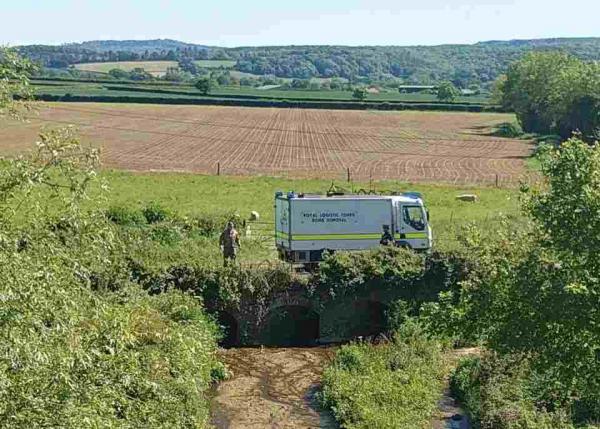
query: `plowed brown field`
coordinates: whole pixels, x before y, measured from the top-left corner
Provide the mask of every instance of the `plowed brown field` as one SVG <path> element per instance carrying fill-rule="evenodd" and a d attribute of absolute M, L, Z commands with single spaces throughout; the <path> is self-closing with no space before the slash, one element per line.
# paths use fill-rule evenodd
<path fill-rule="evenodd" d="M 500 123 L 514 120 L 514 116 L 503 114 L 405 111 L 390 112 L 259 108 L 71 103 L 42 104 L 27 124 L 0 122 L 0 152 L 5 154 L 17 152 L 31 146 L 42 124 L 53 126 L 72 124 L 80 129 L 83 140 L 102 147 L 104 165 L 113 168 L 141 171 L 180 171 L 215 173 L 219 163 L 223 174 L 239 174 L 288 175 L 292 177 L 346 178 L 346 168 L 350 169 L 353 180 L 386 179 L 409 181 L 472 183 L 494 182 L 497 176 L 500 183 L 515 183 L 525 171 L 524 164 L 532 149 L 531 142 L 490 136 L 491 127 Z"/>

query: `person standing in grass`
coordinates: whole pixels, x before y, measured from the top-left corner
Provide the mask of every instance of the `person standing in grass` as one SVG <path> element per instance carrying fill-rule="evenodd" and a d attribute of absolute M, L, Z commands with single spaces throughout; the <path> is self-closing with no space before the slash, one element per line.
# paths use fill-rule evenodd
<path fill-rule="evenodd" d="M 228 265 L 236 260 L 237 251 L 241 248 L 239 234 L 236 229 L 233 222 L 228 222 L 227 226 L 220 236 L 220 246 L 223 253 L 224 261 L 224 266 Z"/>

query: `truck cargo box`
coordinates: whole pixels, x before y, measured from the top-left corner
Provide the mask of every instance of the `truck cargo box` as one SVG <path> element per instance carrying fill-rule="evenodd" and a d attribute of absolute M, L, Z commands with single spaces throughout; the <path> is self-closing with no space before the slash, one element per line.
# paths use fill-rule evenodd
<path fill-rule="evenodd" d="M 324 251 L 350 250 L 363 250 L 379 246 L 386 228 L 394 236 L 394 244 L 420 249 L 430 248 L 431 232 L 427 222 L 425 209 L 421 198 L 415 195 L 405 196 L 360 196 L 354 195 L 327 197 L 316 195 L 302 195 L 277 193 L 275 200 L 275 230 L 276 245 L 282 258 L 294 262 L 314 262 L 320 260 Z M 411 220 L 403 221 L 403 216 L 411 216 L 411 212 L 413 217 L 420 217 L 420 221 Z"/>

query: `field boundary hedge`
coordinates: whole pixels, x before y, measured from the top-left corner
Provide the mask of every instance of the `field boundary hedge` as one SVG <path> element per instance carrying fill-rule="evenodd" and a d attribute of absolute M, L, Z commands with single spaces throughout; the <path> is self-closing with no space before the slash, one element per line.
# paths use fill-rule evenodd
<path fill-rule="evenodd" d="M 288 98 L 279 96 L 260 95 L 252 94 L 223 94 L 219 93 L 202 95 L 197 92 L 189 92 L 169 89 L 151 88 L 144 88 L 133 86 L 123 87 L 125 86 L 113 86 L 105 85 L 106 90 L 150 93 L 193 96 L 200 96 L 208 98 L 237 99 L 279 100 L 288 100 Z M 378 104 L 382 103 L 399 104 L 424 104 L 447 105 L 463 105 L 490 106 L 490 104 L 475 102 L 451 103 L 439 101 L 397 100 L 365 100 L 361 103 Z M 319 102 L 354 102 L 349 100 L 326 98 L 295 97 L 291 92 L 289 100 L 294 101 Z"/>
<path fill-rule="evenodd" d="M 62 95 L 38 94 L 34 98 L 39 101 L 56 102 L 84 102 L 117 103 L 155 104 L 178 105 L 207 105 L 253 107 L 268 107 L 291 108 L 352 110 L 391 110 L 443 111 L 476 112 L 506 113 L 506 110 L 498 106 L 459 104 L 407 103 L 403 102 L 395 103 L 385 102 L 371 103 L 365 102 L 317 101 L 278 100 L 270 99 L 266 100 L 242 98 L 229 99 L 225 98 L 172 98 L 150 97 L 118 96 L 104 96 L 72 95 L 68 94 Z"/>

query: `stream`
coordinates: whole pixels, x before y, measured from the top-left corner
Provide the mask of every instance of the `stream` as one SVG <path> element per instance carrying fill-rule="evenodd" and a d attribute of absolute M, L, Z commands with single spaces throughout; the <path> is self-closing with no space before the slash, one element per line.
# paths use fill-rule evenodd
<path fill-rule="evenodd" d="M 255 348 L 233 348 L 220 351 L 220 356 L 233 374 L 230 380 L 219 384 L 213 393 L 211 416 L 211 422 L 217 429 L 312 428 L 338 428 L 337 424 L 329 412 L 320 409 L 315 398 L 324 366 L 333 358 L 336 347 L 289 348 L 277 348 L 259 347 Z"/>
<path fill-rule="evenodd" d="M 296 429 L 321 428 L 330 429 L 339 427 L 330 413 L 320 408 L 315 396 L 318 390 L 323 369 L 334 356 L 336 346 L 325 346 L 321 347 L 267 347 L 222 349 L 219 353 L 221 360 L 228 366 L 233 376 L 227 381 L 221 383 L 212 391 L 211 422 L 216 429 Z M 447 382 L 438 406 L 438 411 L 431 421 L 431 429 L 470 429 L 470 424 L 464 412 L 452 397 Z M 479 349 L 463 349 L 452 352 L 450 357 L 454 359 L 479 353 Z"/>

